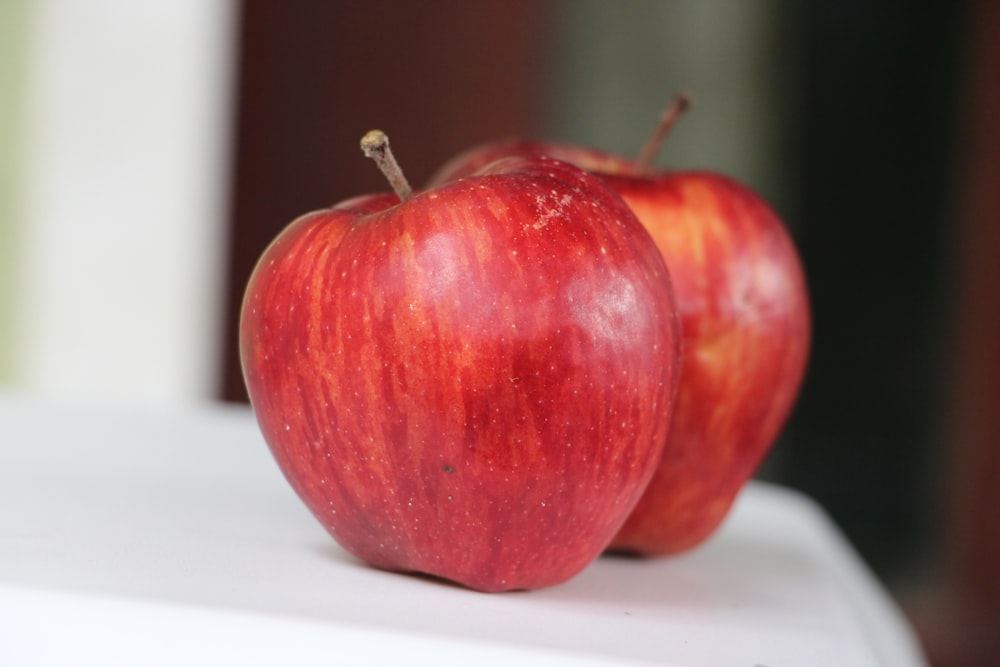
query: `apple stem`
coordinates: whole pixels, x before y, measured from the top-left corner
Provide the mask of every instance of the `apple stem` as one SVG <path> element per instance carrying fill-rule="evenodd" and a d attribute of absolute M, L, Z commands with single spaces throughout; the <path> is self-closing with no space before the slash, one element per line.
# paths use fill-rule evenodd
<path fill-rule="evenodd" d="M 389 145 L 389 140 L 386 134 L 380 130 L 371 130 L 362 138 L 360 143 L 365 156 L 374 160 L 401 202 L 412 198 L 413 192 L 402 170 L 393 155 Z"/>
<path fill-rule="evenodd" d="M 671 104 L 666 107 L 662 113 L 658 123 L 652 134 L 644 145 L 636 163 L 638 172 L 645 173 L 650 170 L 654 158 L 659 151 L 666 136 L 679 118 L 691 106 L 692 101 L 689 95 L 683 92 L 678 92 Z"/>

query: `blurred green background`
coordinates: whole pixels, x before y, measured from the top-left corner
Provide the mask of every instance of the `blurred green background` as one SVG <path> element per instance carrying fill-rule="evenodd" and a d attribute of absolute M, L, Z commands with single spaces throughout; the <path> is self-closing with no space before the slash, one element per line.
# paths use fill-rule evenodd
<path fill-rule="evenodd" d="M 17 294 L 15 281 L 18 243 L 18 222 L 20 218 L 20 191 L 22 186 L 24 93 L 26 66 L 26 41 L 30 33 L 28 21 L 30 13 L 25 3 L 9 0 L 2 0 L 0 4 L 0 101 L 0 165 L 0 384 L 12 383 L 15 378 L 15 353 L 13 337 L 14 304 Z"/>

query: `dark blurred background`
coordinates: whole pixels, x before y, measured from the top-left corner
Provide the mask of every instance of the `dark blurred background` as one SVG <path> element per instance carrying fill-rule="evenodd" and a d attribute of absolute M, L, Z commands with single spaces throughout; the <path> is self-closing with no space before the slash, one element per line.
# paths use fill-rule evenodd
<path fill-rule="evenodd" d="M 659 160 L 666 167 L 703 167 L 728 172 L 760 191 L 786 220 L 802 251 L 814 306 L 815 342 L 807 380 L 791 422 L 760 476 L 802 490 L 823 506 L 912 616 L 937 666 L 998 664 L 1000 617 L 1000 378 L 1000 199 L 1000 2 L 929 0 L 920 3 L 877 0 L 623 2 L 510 0 L 393 2 L 385 0 L 326 2 L 245 0 L 240 5 L 237 117 L 231 209 L 230 275 L 223 398 L 245 401 L 236 352 L 237 307 L 253 264 L 270 239 L 298 214 L 386 186 L 358 148 L 359 137 L 374 126 L 386 130 L 411 181 L 420 184 L 446 159 L 471 144 L 526 134 L 635 154 L 675 89 L 693 93 L 696 105 L 674 130 Z"/>

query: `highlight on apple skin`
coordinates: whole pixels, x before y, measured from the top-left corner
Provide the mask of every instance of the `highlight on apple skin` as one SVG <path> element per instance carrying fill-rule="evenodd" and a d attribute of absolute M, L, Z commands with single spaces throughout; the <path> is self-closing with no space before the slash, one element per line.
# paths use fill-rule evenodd
<path fill-rule="evenodd" d="M 767 203 L 749 188 L 729 177 L 704 171 L 656 171 L 647 164 L 581 146 L 517 140 L 477 146 L 450 160 L 432 179 L 432 185 L 460 178 L 480 165 L 513 155 L 554 157 L 596 174 L 622 196 L 653 238 L 670 270 L 682 320 L 684 355 L 678 399 L 668 444 L 646 493 L 611 544 L 610 550 L 646 555 L 664 555 L 684 552 L 702 543 L 718 529 L 736 497 L 778 437 L 797 398 L 807 364 L 811 335 L 811 316 L 803 268 L 789 232 Z M 687 103 L 682 102 L 666 112 L 660 130 L 670 125 Z"/>
<path fill-rule="evenodd" d="M 380 569 L 436 575 L 480 591 L 541 588 L 567 581 L 604 551 L 638 502 L 657 466 L 669 430 L 681 364 L 680 325 L 668 271 L 653 241 L 623 201 L 600 180 L 570 165 L 545 158 L 517 158 L 498 162 L 467 177 L 415 194 L 362 196 L 298 218 L 282 232 L 260 258 L 247 287 L 240 322 L 241 359 L 250 400 L 266 442 L 288 481 L 318 520 L 347 551 Z"/>

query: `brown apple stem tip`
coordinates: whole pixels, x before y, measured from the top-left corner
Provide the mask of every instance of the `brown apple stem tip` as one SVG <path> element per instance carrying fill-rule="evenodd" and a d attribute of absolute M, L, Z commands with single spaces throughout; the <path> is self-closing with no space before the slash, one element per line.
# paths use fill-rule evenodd
<path fill-rule="evenodd" d="M 678 119 L 691 106 L 692 100 L 688 94 L 679 91 L 669 106 L 665 108 L 654 131 L 645 144 L 636 162 L 639 173 L 648 172 L 656 155 L 659 151 L 665 138 Z"/>
<path fill-rule="evenodd" d="M 373 159 L 402 203 L 411 198 L 413 192 L 398 163 L 395 159 L 390 148 L 389 140 L 386 134 L 380 130 L 370 130 L 361 140 L 360 145 L 366 157 Z"/>

